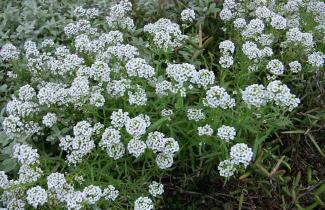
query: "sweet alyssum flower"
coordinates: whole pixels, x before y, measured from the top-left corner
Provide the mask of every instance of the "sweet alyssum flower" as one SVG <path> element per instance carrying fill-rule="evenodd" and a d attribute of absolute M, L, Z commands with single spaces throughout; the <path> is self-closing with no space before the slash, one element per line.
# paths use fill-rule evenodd
<path fill-rule="evenodd" d="M 195 18 L 195 11 L 193 9 L 187 8 L 188 9 L 184 9 L 181 13 L 181 20 L 184 22 L 193 22 L 193 21 Z"/>
<path fill-rule="evenodd" d="M 234 140 L 235 136 L 236 136 L 236 132 L 235 128 L 230 126 L 223 125 L 219 128 L 218 128 L 217 132 L 217 136 L 221 139 L 227 142 L 230 140 Z"/>
<path fill-rule="evenodd" d="M 190 120 L 198 121 L 203 120 L 205 119 L 205 115 L 202 109 L 197 109 L 191 108 L 187 110 L 187 118 Z"/>
<path fill-rule="evenodd" d="M 57 118 L 56 114 L 52 113 L 48 113 L 44 116 L 43 117 L 42 123 L 47 127 L 51 127 L 57 122 Z"/>
<path fill-rule="evenodd" d="M 20 54 L 16 47 L 12 44 L 10 43 L 6 43 L 8 44 L 3 45 L 0 51 L 0 56 L 1 60 L 6 61 L 16 60 L 18 59 Z"/>
<path fill-rule="evenodd" d="M 155 181 L 153 181 L 149 186 L 149 192 L 152 196 L 156 197 L 162 195 L 164 191 L 163 185 Z"/>
<path fill-rule="evenodd" d="M 235 106 L 235 99 L 231 98 L 230 96 L 223 87 L 217 86 L 213 86 L 206 92 L 206 96 L 204 102 L 205 106 L 208 106 L 212 108 L 216 108 L 219 107 L 223 109 L 232 108 Z"/>
<path fill-rule="evenodd" d="M 260 107 L 266 105 L 269 100 L 270 94 L 263 85 L 255 84 L 254 84 L 245 88 L 242 92 L 242 98 L 245 103 L 250 107 L 251 106 Z"/>
<path fill-rule="evenodd" d="M 26 198 L 28 203 L 34 207 L 35 208 L 44 204 L 47 202 L 48 198 L 47 192 L 42 188 L 39 185 L 28 190 L 26 194 L 27 194 Z"/>
<path fill-rule="evenodd" d="M 197 131 L 198 129 L 198 135 L 201 136 L 205 135 L 207 136 L 211 136 L 213 134 L 213 130 L 209 124 L 204 125 L 206 126 L 198 127 Z"/>
<path fill-rule="evenodd" d="M 140 197 L 138 198 L 137 198 L 134 204 L 134 210 L 150 210 L 154 209 L 153 203 L 151 199 L 147 197 Z"/>
<path fill-rule="evenodd" d="M 218 45 L 220 52 L 219 62 L 221 69 L 207 63 L 177 63 L 184 60 L 182 56 L 192 52 L 186 40 L 192 41 L 192 33 L 183 34 L 182 28 L 171 20 L 162 18 L 154 23 L 149 23 L 135 32 L 135 23 L 129 16 L 132 12 L 132 4 L 128 1 L 124 0 L 111 7 L 104 23 L 97 18 L 101 11 L 94 8 L 77 7 L 74 11 L 76 21 L 65 26 L 63 31 L 68 39 L 62 39 L 59 44 L 52 40 L 45 40 L 39 43 L 28 41 L 24 44 L 24 54 L 11 44 L 4 45 L 0 51 L 1 60 L 5 61 L 4 65 L 11 67 L 9 61 L 16 60 L 26 68 L 24 73 L 28 74 L 28 79 L 24 78 L 13 68 L 7 74 L 13 82 L 25 81 L 15 92 L 6 105 L 6 116 L 2 122 L 3 129 L 8 137 L 13 140 L 26 136 L 33 137 L 27 142 L 36 143 L 36 139 L 59 133 L 58 143 L 53 140 L 53 146 L 58 145 L 69 168 L 62 167 L 62 173 L 54 172 L 48 175 L 42 171 L 37 151 L 27 144 L 18 144 L 13 146 L 13 157 L 18 160 L 19 166 L 16 180 L 10 180 L 4 172 L 0 172 L 0 186 L 4 191 L 1 201 L 7 209 L 40 208 L 49 201 L 51 205 L 69 209 L 93 208 L 98 202 L 121 202 L 117 198 L 121 190 L 121 200 L 125 200 L 125 190 L 133 194 L 134 189 L 119 188 L 121 180 L 114 180 L 119 186 L 107 185 L 93 185 L 83 168 L 95 159 L 101 164 L 100 158 L 106 155 L 105 164 L 119 172 L 121 162 L 125 171 L 146 167 L 165 170 L 173 166 L 175 156 L 182 147 L 182 131 L 178 132 L 177 124 L 185 119 L 194 131 L 193 138 L 220 139 L 212 144 L 227 141 L 225 145 L 230 151 L 225 160 L 221 160 L 218 169 L 221 176 L 229 177 L 247 167 L 253 159 L 252 149 L 246 143 L 233 144 L 233 140 L 244 132 L 234 129 L 227 119 L 226 114 L 239 114 L 246 106 L 256 112 L 263 110 L 262 106 L 268 106 L 275 110 L 279 108 L 290 111 L 297 107 L 300 101 L 282 81 L 274 79 L 285 78 L 285 66 L 294 73 L 310 69 L 319 69 L 323 64 L 324 54 L 317 51 L 319 36 L 314 36 L 314 30 L 321 31 L 321 7 L 316 3 L 305 3 L 291 0 L 277 8 L 267 4 L 250 2 L 247 6 L 242 1 L 224 0 L 220 18 L 228 22 L 225 26 L 225 40 Z M 318 27 L 307 32 L 300 26 L 299 11 L 306 11 L 312 12 Z M 148 197 L 137 195 L 138 199 L 134 202 L 134 209 L 154 209 L 153 201 Z M 163 192 L 163 185 L 157 182 L 151 182 L 147 193 L 158 198 Z M 195 12 L 191 9 L 185 9 L 180 15 L 182 20 L 189 24 L 195 20 Z M 260 77 L 265 69 L 273 75 L 269 77 L 269 84 L 262 83 L 265 79 Z M 222 125 L 213 137 L 214 129 L 219 118 L 216 113 L 221 115 Z M 280 44 L 281 58 L 291 58 L 278 61 L 278 50 L 274 48 L 275 41 Z M 101 173 L 101 178 L 109 181 L 116 178 L 115 171 L 107 177 Z M 227 33 L 229 29 L 236 33 L 236 39 L 228 40 Z M 235 84 L 232 79 L 237 80 L 237 75 L 244 75 L 249 74 L 244 80 Z M 302 55 L 287 56 L 286 48 L 293 53 L 299 49 Z M 151 177 L 150 170 L 146 168 L 144 177 Z M 204 66 L 209 69 L 197 70 L 198 66 Z M 173 52 L 180 46 L 180 53 Z M 91 180 L 98 180 L 95 173 Z M 77 177 L 85 177 L 82 183 Z M 242 88 L 241 95 L 235 92 Z M 149 160 L 142 166 L 143 159 Z M 201 145 L 200 141 L 191 143 Z M 43 186 L 46 181 L 47 187 Z"/>
<path fill-rule="evenodd" d="M 236 164 L 243 164 L 245 168 L 246 167 L 252 159 L 253 155 L 252 149 L 247 146 L 247 145 L 243 143 L 239 143 L 231 147 L 230 156 L 231 160 Z"/>
<path fill-rule="evenodd" d="M 270 73 L 274 74 L 275 75 L 282 75 L 284 71 L 284 66 L 281 61 L 278 60 L 278 59 L 274 59 L 270 61 L 269 61 L 266 67 Z"/>

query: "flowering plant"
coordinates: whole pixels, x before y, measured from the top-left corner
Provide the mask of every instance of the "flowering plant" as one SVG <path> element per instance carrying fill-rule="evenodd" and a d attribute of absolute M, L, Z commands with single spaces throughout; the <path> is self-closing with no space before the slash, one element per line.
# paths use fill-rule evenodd
<path fill-rule="evenodd" d="M 193 63 L 184 56 L 175 54 L 180 47 L 186 53 L 192 53 L 191 43 L 197 44 L 197 36 L 187 31 L 196 18 L 195 11 L 187 8 L 180 13 L 180 21 L 187 24 L 181 25 L 164 17 L 139 29 L 131 17 L 132 5 L 128 0 L 124 0 L 109 8 L 109 14 L 104 19 L 99 9 L 78 7 L 74 11 L 75 21 L 68 24 L 62 29 L 66 36 L 64 41 L 45 39 L 39 43 L 27 40 L 21 51 L 11 43 L 3 45 L 0 52 L 1 59 L 9 66 L 8 79 L 19 86 L 6 105 L 2 128 L 8 139 L 8 146 L 12 151 L 12 158 L 18 161 L 19 167 L 17 174 L 11 180 L 3 170 L 0 174 L 0 186 L 3 192 L 1 198 L 3 205 L 10 209 L 23 209 L 29 206 L 33 207 L 77 209 L 100 207 L 104 209 L 108 206 L 115 208 L 153 209 L 165 190 L 160 180 L 175 168 L 190 167 L 194 172 L 205 163 L 207 173 L 217 173 L 228 181 L 231 177 L 242 173 L 250 166 L 258 152 L 262 142 L 273 132 L 290 124 L 289 116 L 302 102 L 285 82 L 287 78 L 304 71 L 314 75 L 323 65 L 324 54 L 317 50 L 312 32 L 301 32 L 299 24 L 292 19 L 300 8 L 306 8 L 312 14 L 319 12 L 314 5 L 292 0 L 278 8 L 259 1 L 248 5 L 230 0 L 224 1 L 220 16 L 224 23 L 224 31 L 229 33 L 225 40 L 219 42 L 217 46 L 219 57 L 213 66 Z M 303 49 L 294 55 L 293 49 Z M 274 46 L 282 47 L 280 54 Z"/>

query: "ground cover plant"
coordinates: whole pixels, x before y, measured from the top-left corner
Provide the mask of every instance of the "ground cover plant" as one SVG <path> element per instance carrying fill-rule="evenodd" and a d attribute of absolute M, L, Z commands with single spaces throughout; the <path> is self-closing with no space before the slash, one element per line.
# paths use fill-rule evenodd
<path fill-rule="evenodd" d="M 291 0 L 287 1 L 233 1 L 123 1 L 114 2 L 104 1 L 60 2 L 48 5 L 41 1 L 26 2 L 22 5 L 6 2 L 0 7 L 7 8 L 3 16 L 0 57 L 1 61 L 1 130 L 1 167 L 0 178 L 1 206 L 10 209 L 211 209 L 221 207 L 226 209 L 239 208 L 310 209 L 324 207 L 325 178 L 324 163 L 324 28 L 324 3 L 320 1 Z M 42 15 L 34 20 L 32 29 L 22 30 L 25 20 L 30 25 L 30 13 L 37 16 L 39 10 Z M 16 21 L 6 14 L 17 14 L 22 9 L 27 16 Z"/>

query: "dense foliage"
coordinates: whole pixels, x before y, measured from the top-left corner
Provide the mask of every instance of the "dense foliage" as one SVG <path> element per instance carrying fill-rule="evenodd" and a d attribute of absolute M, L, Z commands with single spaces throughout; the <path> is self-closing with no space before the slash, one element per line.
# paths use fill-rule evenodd
<path fill-rule="evenodd" d="M 45 1 L 3 1 L 0 6 L 6 10 L 1 17 L 2 23 L 0 59 L 1 63 L 1 151 L 0 180 L 1 204 L 8 209 L 152 209 L 156 208 L 177 209 L 210 209 L 219 205 L 229 209 L 233 206 L 288 208 L 315 208 L 324 207 L 325 182 L 323 133 L 324 125 L 324 38 L 325 4 L 320 1 L 291 0 L 287 1 L 266 0 L 244 1 L 227 0 L 223 1 L 132 1 L 123 0 L 115 2 L 97 1 L 54 1 L 50 4 Z M 188 203 L 182 201 L 195 196 L 200 200 Z M 265 202 L 272 197 L 277 204 Z M 307 166 L 310 154 L 314 162 Z M 302 136 L 306 144 L 298 141 Z"/>

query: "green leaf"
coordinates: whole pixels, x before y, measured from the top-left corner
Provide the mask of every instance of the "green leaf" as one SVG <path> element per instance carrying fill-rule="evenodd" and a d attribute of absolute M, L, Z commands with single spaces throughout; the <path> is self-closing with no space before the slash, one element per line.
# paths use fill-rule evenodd
<path fill-rule="evenodd" d="M 147 130 L 147 132 L 151 132 L 158 129 L 164 122 L 168 121 L 168 117 L 164 117 L 160 119 L 151 125 Z"/>
<path fill-rule="evenodd" d="M 8 172 L 9 172 L 15 169 L 17 165 L 17 162 L 15 160 L 11 159 L 8 159 L 4 160 L 1 164 L 1 170 L 2 170 L 7 173 Z"/>
<path fill-rule="evenodd" d="M 2 84 L 4 85 L 0 86 L 0 92 L 6 92 L 8 87 L 6 84 Z"/>
<path fill-rule="evenodd" d="M 9 139 L 5 133 L 4 132 L 0 132 L 0 144 L 3 146 L 7 145 L 9 143 Z"/>
<path fill-rule="evenodd" d="M 175 108 L 177 109 L 181 109 L 182 108 L 184 103 L 183 102 L 183 97 L 178 97 L 177 102 L 176 100 Z"/>

